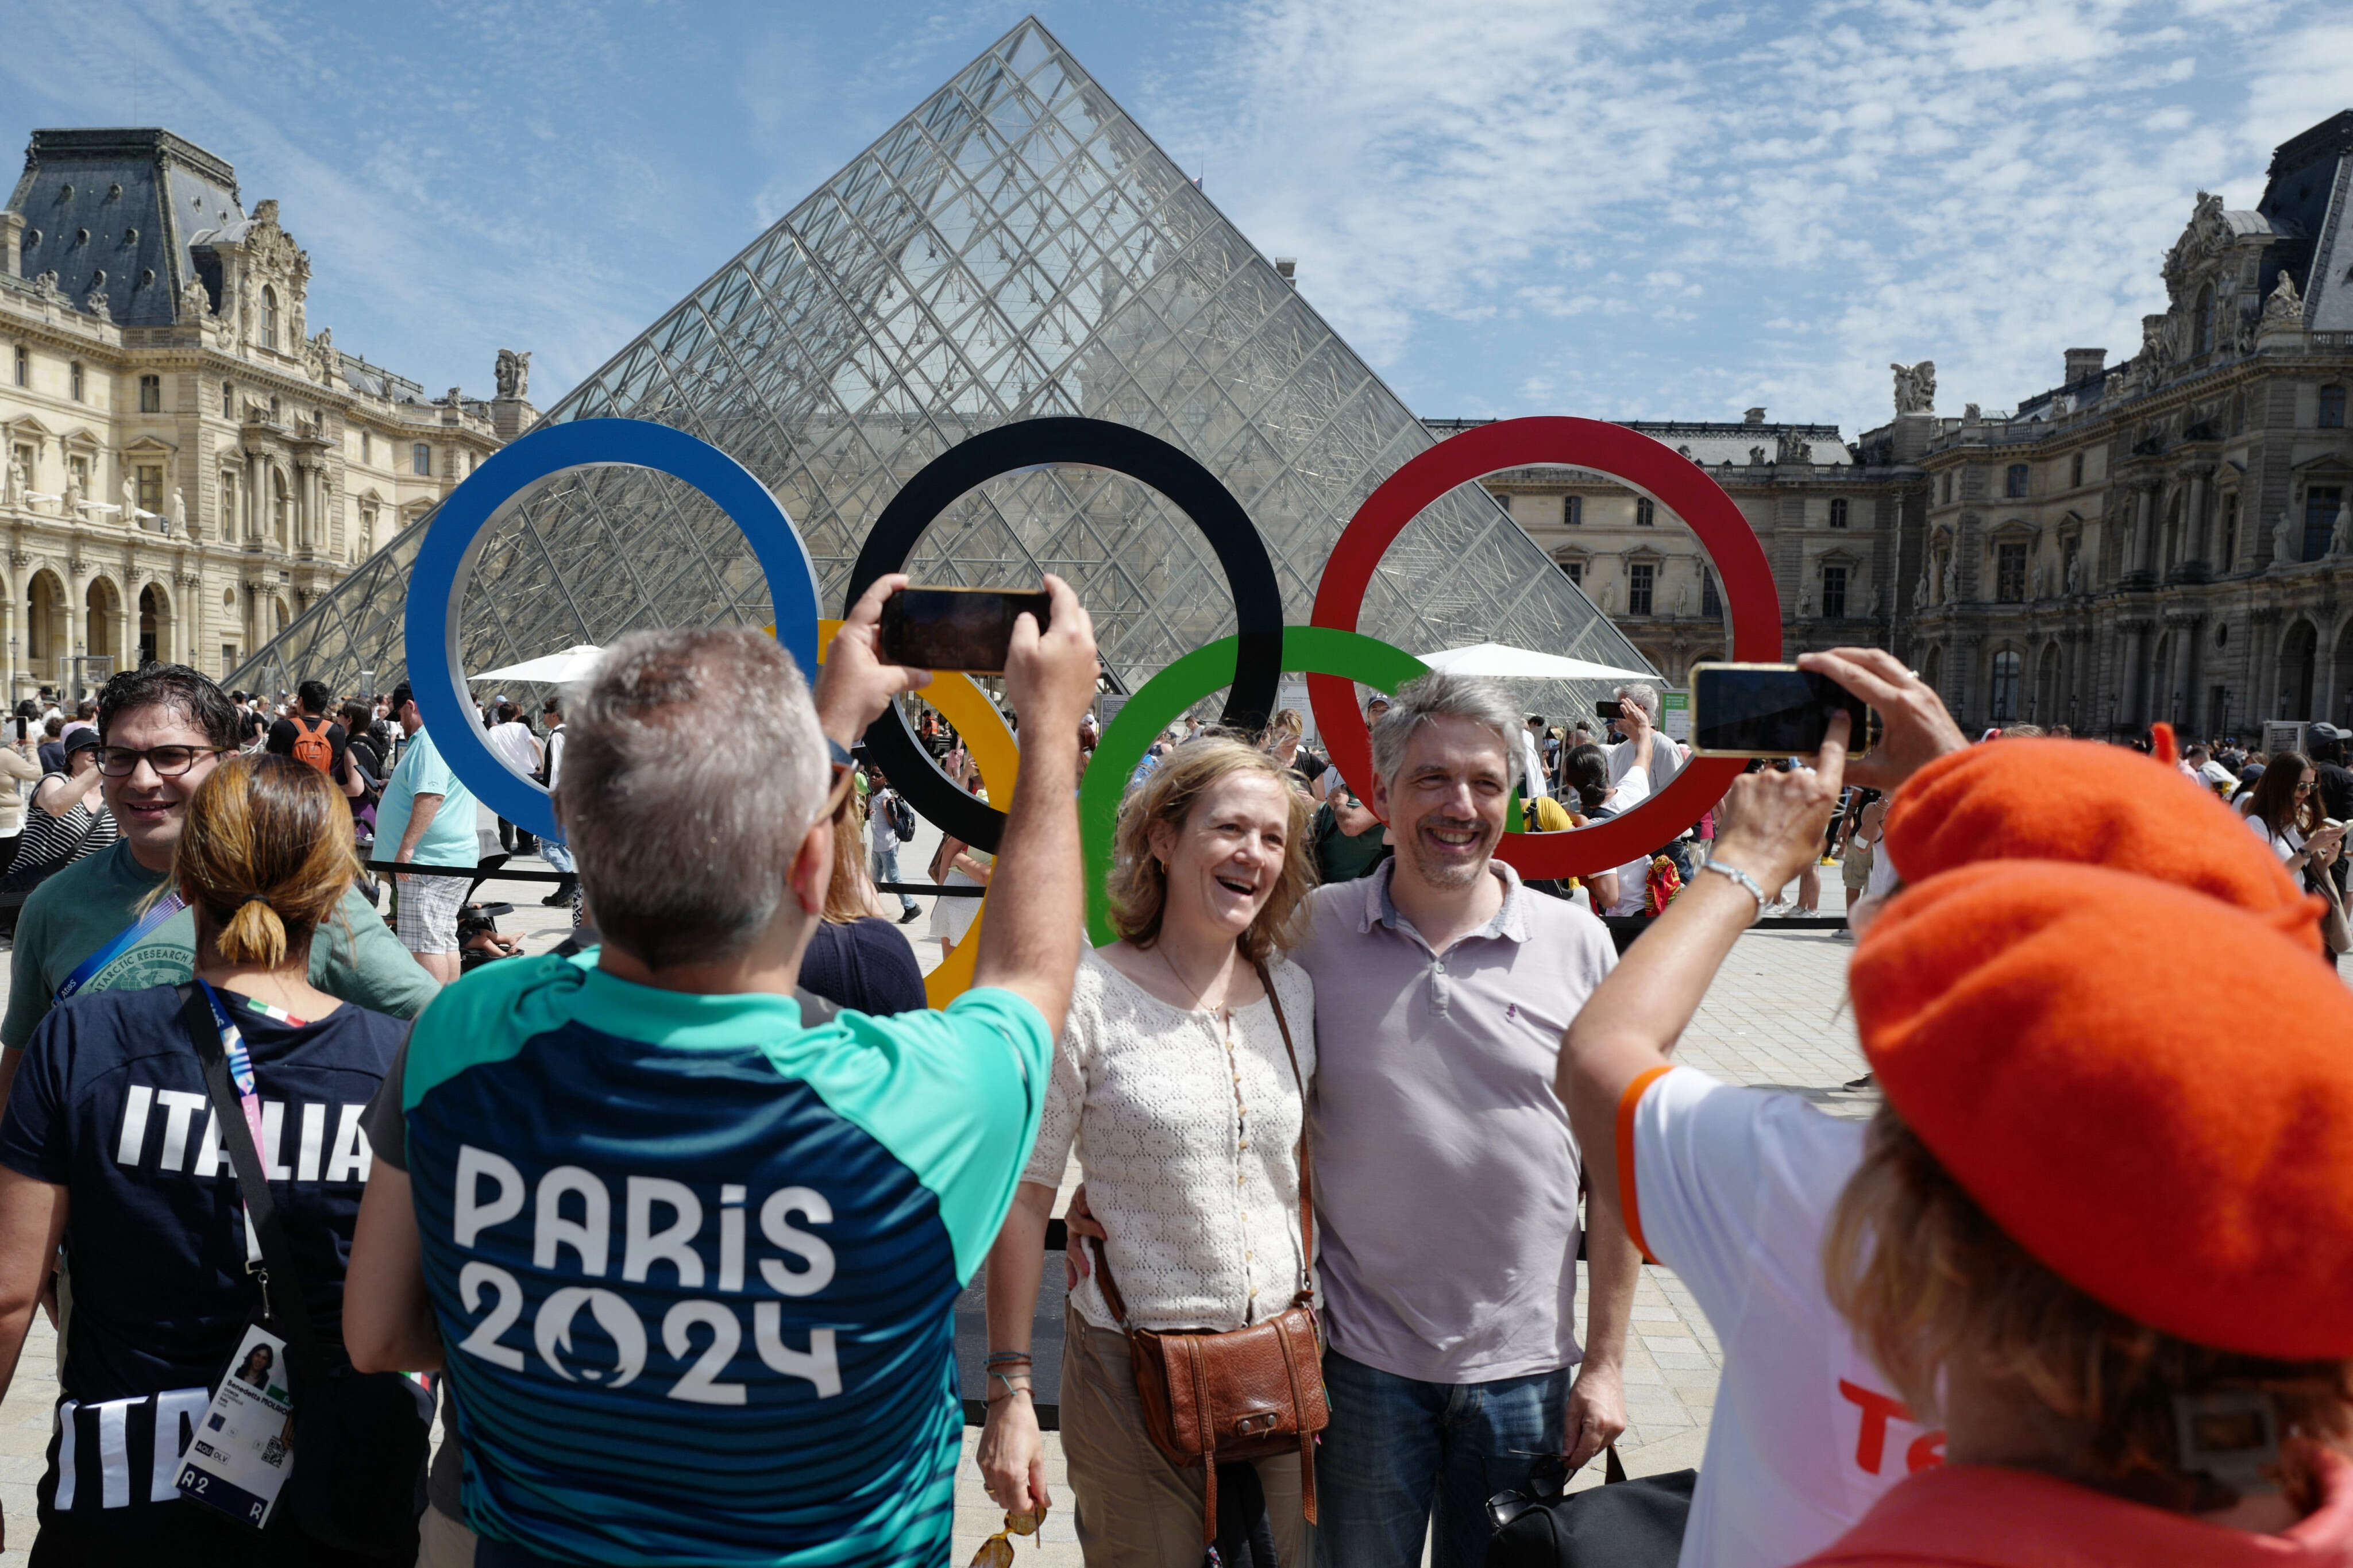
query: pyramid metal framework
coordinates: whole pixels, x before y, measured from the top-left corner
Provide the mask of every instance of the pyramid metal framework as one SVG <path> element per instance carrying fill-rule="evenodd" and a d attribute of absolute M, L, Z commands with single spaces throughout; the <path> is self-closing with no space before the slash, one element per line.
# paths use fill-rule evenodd
<path fill-rule="evenodd" d="M 833 615 L 865 534 L 888 500 L 924 464 L 976 431 L 1041 415 L 1082 415 L 1140 427 L 1190 452 L 1237 496 L 1270 546 L 1291 622 L 1305 622 L 1326 555 L 1362 499 L 1434 437 L 1033 17 L 1015 27 L 546 415 L 546 422 L 621 415 L 691 431 L 736 458 L 773 490 L 802 531 Z M 483 544 L 461 621 L 463 661 L 476 671 L 649 626 L 770 623 L 767 592 L 748 548 L 726 517 L 684 483 L 638 468 L 601 466 L 559 475 L 522 498 Z M 1091 607 L 1111 675 L 1129 690 L 1190 649 L 1236 629 L 1227 583 L 1205 541 L 1162 497 L 1124 476 L 1058 466 L 989 481 L 936 520 L 909 567 L 920 581 L 1003 586 L 1062 574 Z M 1430 507 L 1391 548 L 1366 599 L 1359 628 L 1413 652 L 1493 640 L 1640 669 L 1648 663 L 1482 489 L 1466 485 Z M 228 679 L 274 688 L 310 676 L 347 690 L 365 668 L 382 689 L 403 672 L 403 601 L 429 515 L 405 531 Z M 1554 713 L 1595 694 L 1565 686 L 1546 692 Z"/>

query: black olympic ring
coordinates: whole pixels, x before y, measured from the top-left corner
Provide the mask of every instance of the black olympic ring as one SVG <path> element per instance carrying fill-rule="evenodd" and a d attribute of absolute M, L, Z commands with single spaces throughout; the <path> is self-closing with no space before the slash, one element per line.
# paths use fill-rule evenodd
<path fill-rule="evenodd" d="M 1256 528 L 1231 492 L 1198 461 L 1171 444 L 1133 427 L 1085 417 L 1055 416 L 1019 421 L 973 436 L 927 464 L 890 501 L 870 532 L 849 575 L 844 614 L 874 580 L 902 566 L 928 526 L 951 504 L 990 479 L 1042 464 L 1069 464 L 1118 472 L 1150 487 L 1178 508 L 1210 544 L 1226 574 L 1238 614 L 1237 676 L 1220 721 L 1226 726 L 1254 731 L 1266 723 L 1277 698 L 1284 629 L 1282 592 L 1271 560 Z M 912 807 L 944 832 L 983 850 L 996 850 L 1005 819 L 1003 812 L 968 794 L 942 773 L 893 706 L 864 735 L 867 750 Z"/>

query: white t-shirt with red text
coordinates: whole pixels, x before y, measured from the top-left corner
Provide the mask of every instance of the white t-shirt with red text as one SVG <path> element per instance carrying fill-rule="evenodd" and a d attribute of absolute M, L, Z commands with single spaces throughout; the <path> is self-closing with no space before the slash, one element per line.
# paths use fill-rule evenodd
<path fill-rule="evenodd" d="M 1719 1338 L 1723 1363 L 1708 1439 L 1679 1561 L 1681 1568 L 1779 1568 L 1820 1552 L 1852 1526 L 1880 1496 L 1914 1471 L 1942 1463 L 1943 1433 L 1917 1424 L 1860 1350 L 1827 1299 L 1820 1252 L 1831 1210 L 1862 1157 L 1865 1124 L 1824 1115 L 1791 1094 L 1725 1085 L 1691 1068 L 1675 1067 L 1636 1080 L 1619 1116 L 1628 1224 L 1653 1258 L 1676 1271 L 1690 1289 Z M 1631 1150 L 1631 1184 L 1626 1184 L 1625 1151 Z"/>

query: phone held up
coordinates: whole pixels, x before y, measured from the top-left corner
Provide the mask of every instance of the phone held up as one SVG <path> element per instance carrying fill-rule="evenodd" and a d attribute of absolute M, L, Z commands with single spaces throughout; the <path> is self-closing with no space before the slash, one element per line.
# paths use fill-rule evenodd
<path fill-rule="evenodd" d="M 1742 757 L 1802 757 L 1820 751 L 1832 715 L 1843 710 L 1851 718 L 1849 745 L 1851 755 L 1867 751 L 1873 739 L 1869 710 L 1863 700 L 1824 676 L 1789 665 L 1704 662 L 1692 666 L 1692 750 L 1696 755 Z"/>
<path fill-rule="evenodd" d="M 996 674 L 1004 672 L 1017 617 L 1025 612 L 1033 616 L 1041 633 L 1049 626 L 1050 596 L 1047 592 L 910 585 L 889 595 L 882 603 L 879 629 L 880 657 L 892 664 L 928 670 Z"/>
<path fill-rule="evenodd" d="M 1623 717 L 1623 704 L 1621 700 L 1613 699 L 1599 701 L 1596 706 L 1596 713 L 1600 718 L 1607 721 L 1615 721 Z"/>

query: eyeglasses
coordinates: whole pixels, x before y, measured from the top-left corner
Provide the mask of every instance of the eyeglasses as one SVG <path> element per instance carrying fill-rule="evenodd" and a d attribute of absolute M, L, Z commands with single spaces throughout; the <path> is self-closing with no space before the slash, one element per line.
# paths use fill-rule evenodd
<path fill-rule="evenodd" d="M 134 773 L 142 758 L 159 777 L 178 777 L 188 773 L 199 758 L 221 754 L 225 748 L 180 746 L 157 747 L 144 750 L 118 746 L 102 746 L 96 748 L 100 773 L 111 777 L 127 777 Z"/>
<path fill-rule="evenodd" d="M 1008 1510 L 1004 1517 L 1004 1528 L 981 1543 L 971 1563 L 971 1568 L 1011 1568 L 1015 1561 L 1014 1550 L 1009 1536 L 1033 1536 L 1041 1527 L 1048 1510 L 1044 1506 L 1033 1512 L 1017 1514 Z"/>
<path fill-rule="evenodd" d="M 857 777 L 857 768 L 849 764 L 834 764 L 834 779 L 828 797 L 824 813 L 824 819 L 838 822 L 847 808 Z"/>

